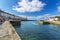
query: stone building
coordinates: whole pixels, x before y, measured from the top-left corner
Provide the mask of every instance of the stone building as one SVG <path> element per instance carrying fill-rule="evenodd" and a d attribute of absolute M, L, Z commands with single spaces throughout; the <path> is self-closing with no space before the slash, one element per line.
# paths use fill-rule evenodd
<path fill-rule="evenodd" d="M 15 20 L 27 20 L 27 18 L 23 18 L 12 14 L 5 12 L 1 10 L 0 11 L 0 17 L 4 18 L 6 20 L 12 20 L 10 19 Z"/>

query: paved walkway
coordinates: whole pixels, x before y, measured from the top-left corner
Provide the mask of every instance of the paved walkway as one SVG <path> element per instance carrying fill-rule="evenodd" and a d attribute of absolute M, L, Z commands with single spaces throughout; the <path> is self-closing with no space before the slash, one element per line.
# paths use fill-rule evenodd
<path fill-rule="evenodd" d="M 11 24 L 7 21 L 5 22 L 1 25 L 0 26 L 0 40 L 21 40 L 21 39 L 17 33 L 16 32 L 16 31 Z"/>

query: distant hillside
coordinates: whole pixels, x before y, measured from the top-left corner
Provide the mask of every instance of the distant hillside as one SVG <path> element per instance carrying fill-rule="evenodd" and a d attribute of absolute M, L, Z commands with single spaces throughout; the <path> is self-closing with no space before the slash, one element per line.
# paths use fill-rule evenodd
<path fill-rule="evenodd" d="M 57 17 L 59 22 L 60 20 L 60 16 L 55 16 L 56 19 Z"/>
<path fill-rule="evenodd" d="M 55 16 L 55 18 L 60 18 L 60 16 Z"/>

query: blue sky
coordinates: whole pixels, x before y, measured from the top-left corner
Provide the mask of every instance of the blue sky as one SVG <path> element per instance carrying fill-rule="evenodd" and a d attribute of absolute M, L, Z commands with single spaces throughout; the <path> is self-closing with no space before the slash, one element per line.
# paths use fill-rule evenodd
<path fill-rule="evenodd" d="M 41 19 L 45 19 L 51 16 L 53 16 L 60 15 L 60 0 L 0 0 L 0 9 L 12 14 L 14 14 L 22 17 L 26 17 L 26 15 L 28 19 L 38 19 L 36 20 Z"/>

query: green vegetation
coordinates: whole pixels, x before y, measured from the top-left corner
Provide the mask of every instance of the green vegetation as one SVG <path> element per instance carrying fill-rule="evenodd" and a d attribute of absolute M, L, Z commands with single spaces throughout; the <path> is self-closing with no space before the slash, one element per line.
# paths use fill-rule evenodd
<path fill-rule="evenodd" d="M 55 18 L 60 18 L 60 16 L 55 16 Z"/>
<path fill-rule="evenodd" d="M 55 16 L 56 19 L 57 17 L 59 22 L 60 20 L 60 16 Z"/>

